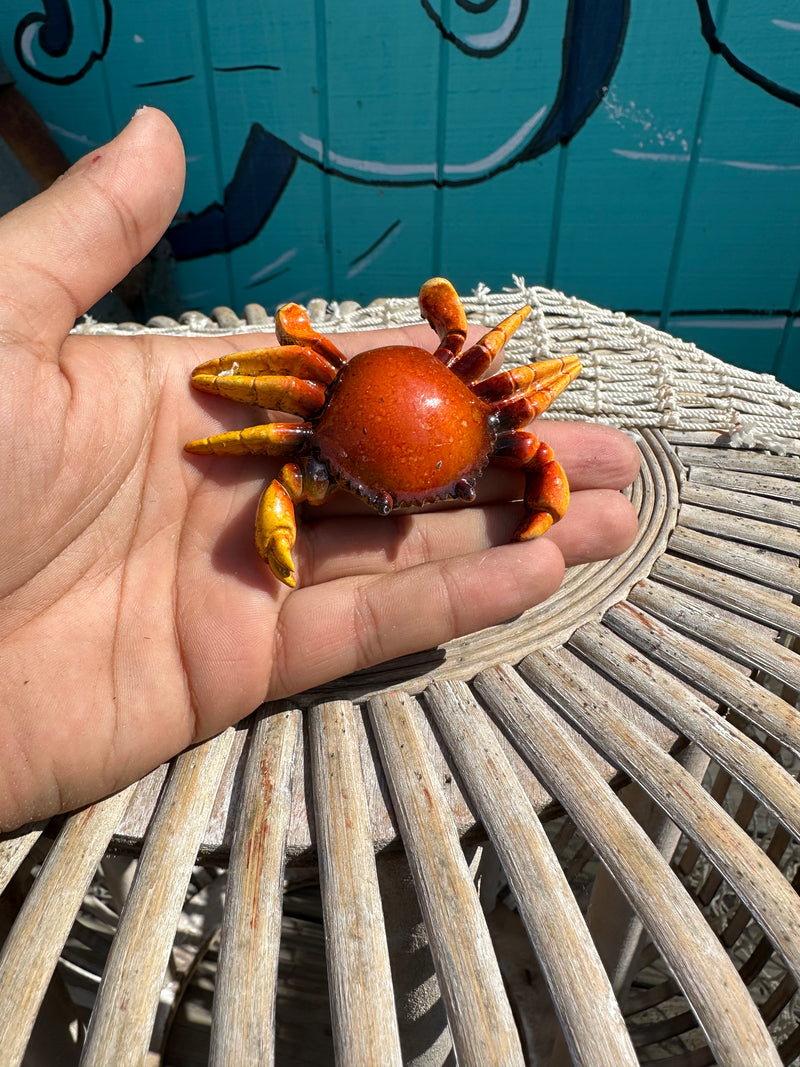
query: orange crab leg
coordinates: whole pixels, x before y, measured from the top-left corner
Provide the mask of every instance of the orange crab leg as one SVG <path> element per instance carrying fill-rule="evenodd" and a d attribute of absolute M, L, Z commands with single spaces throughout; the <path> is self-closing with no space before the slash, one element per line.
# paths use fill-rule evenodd
<path fill-rule="evenodd" d="M 326 468 L 315 459 L 308 457 L 297 463 L 287 463 L 282 467 L 277 479 L 273 480 L 261 496 L 256 514 L 255 537 L 257 551 L 280 581 L 292 588 L 296 586 L 295 567 L 292 552 L 296 537 L 295 504 L 305 501 L 315 504 L 321 504 L 329 495 L 330 487 Z"/>
<path fill-rule="evenodd" d="M 527 387 L 511 393 L 508 397 L 491 403 L 494 412 L 496 428 L 501 431 L 521 427 L 547 409 L 561 392 L 576 378 L 582 368 L 576 357 L 567 357 L 563 360 L 559 359 L 536 365 L 516 369 L 523 372 L 540 367 L 546 368 L 537 374 Z M 522 381 L 527 375 L 521 372 L 518 376 Z M 509 371 L 508 375 L 515 376 L 516 371 Z"/>
<path fill-rule="evenodd" d="M 502 348 L 515 332 L 532 310 L 527 304 L 513 313 L 487 333 L 474 345 L 451 361 L 448 366 L 460 379 L 468 383 L 474 382 L 484 374 Z"/>
<path fill-rule="evenodd" d="M 193 370 L 193 374 L 206 374 L 229 376 L 235 374 L 258 376 L 267 374 L 290 375 L 329 385 L 337 375 L 337 368 L 331 361 L 311 348 L 292 345 L 283 345 L 236 352 L 204 362 Z"/>
<path fill-rule="evenodd" d="M 541 361 L 534 364 L 523 365 L 507 369 L 474 384 L 471 389 L 478 397 L 490 403 L 508 398 L 514 394 L 528 391 L 537 386 L 541 388 L 548 387 L 566 373 L 571 382 L 582 368 L 577 356 L 571 355 Z"/>
<path fill-rule="evenodd" d="M 192 385 L 200 391 L 220 395 L 233 400 L 306 417 L 317 412 L 323 407 L 326 397 L 325 387 L 320 383 L 288 375 L 212 374 L 194 372 L 191 381 Z"/>
<path fill-rule="evenodd" d="M 279 456 L 288 456 L 296 454 L 309 442 L 313 431 L 310 424 L 282 423 L 270 423 L 233 431 L 224 432 L 188 442 L 183 448 L 191 454 L 241 455 L 251 454 Z"/>
<path fill-rule="evenodd" d="M 540 536 L 564 515 L 568 507 L 570 494 L 568 480 L 562 467 L 555 459 L 552 449 L 529 432 L 520 430 L 513 430 L 499 435 L 496 442 L 493 460 L 503 465 L 520 468 L 526 477 L 524 500 L 525 515 L 513 534 L 513 541 L 524 541 Z"/>
<path fill-rule="evenodd" d="M 443 363 L 449 365 L 460 353 L 466 337 L 468 324 L 462 303 L 451 283 L 445 279 L 437 277 L 430 279 L 423 284 L 419 292 L 419 305 L 422 314 L 440 339 L 441 343 L 435 354 Z"/>
<path fill-rule="evenodd" d="M 311 325 L 306 310 L 297 304 L 289 303 L 278 309 L 275 318 L 277 338 L 282 346 L 295 345 L 310 348 L 324 358 L 337 369 L 341 369 L 346 364 L 346 360 L 335 344 L 327 337 L 317 332 Z"/>

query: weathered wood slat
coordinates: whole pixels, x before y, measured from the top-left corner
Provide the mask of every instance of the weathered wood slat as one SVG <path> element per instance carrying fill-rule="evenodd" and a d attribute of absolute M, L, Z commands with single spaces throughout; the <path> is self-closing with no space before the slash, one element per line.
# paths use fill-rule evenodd
<path fill-rule="evenodd" d="M 455 1052 L 460 1067 L 504 1067 L 524 1063 L 519 1038 L 478 897 L 438 779 L 434 773 L 418 722 L 422 709 L 405 693 L 383 695 L 369 702 L 368 709 L 416 888 L 446 1009 Z"/>
<path fill-rule="evenodd" d="M 275 1011 L 286 847 L 292 806 L 292 785 L 297 752 L 302 740 L 302 713 L 296 708 L 267 705 L 257 712 L 251 731 L 230 858 L 225 910 L 223 918 L 211 1031 L 210 1067 L 269 1067 L 275 1060 Z"/>
<path fill-rule="evenodd" d="M 794 708 L 779 696 L 739 672 L 723 656 L 688 636 L 679 633 L 653 616 L 629 603 L 623 602 L 606 612 L 603 623 L 655 661 L 662 664 L 679 677 L 720 703 L 725 704 L 762 729 L 796 754 L 800 756 L 800 721 Z"/>
<path fill-rule="evenodd" d="M 694 741 L 758 798 L 795 837 L 800 841 L 800 783 L 758 744 L 739 730 L 727 719 L 711 708 L 690 689 L 672 675 L 601 624 L 591 624 L 575 635 L 569 645 L 606 673 L 611 673 L 623 687 L 635 693 L 661 717 Z"/>
<path fill-rule="evenodd" d="M 800 690 L 800 656 L 779 644 L 758 635 L 749 627 L 737 621 L 731 614 L 697 599 L 678 589 L 666 587 L 654 581 L 647 580 L 637 584 L 627 597 L 631 604 L 638 606 L 685 633 L 699 637 L 703 642 L 752 669 L 761 670 L 796 690 Z"/>
<path fill-rule="evenodd" d="M 708 535 L 678 525 L 673 533 L 669 545 L 669 552 L 690 557 L 702 563 L 709 564 L 725 572 L 735 573 L 791 595 L 800 595 L 800 572 L 796 556 L 790 557 L 760 548 L 749 547 L 730 542 L 716 535 Z M 800 554 L 800 534 L 795 533 L 793 549 Z M 661 564 L 660 558 L 654 568 L 654 572 Z"/>
<path fill-rule="evenodd" d="M 678 444 L 676 451 L 682 462 L 688 467 L 702 467 L 733 471 L 743 471 L 758 475 L 798 479 L 798 462 L 797 457 L 747 449 L 722 447 L 705 447 L 687 444 Z"/>
<path fill-rule="evenodd" d="M 380 896 L 365 785 L 359 755 L 359 741 L 364 732 L 360 714 L 350 702 L 340 701 L 312 707 L 308 715 L 310 752 L 322 900 L 326 939 L 333 1036 L 338 1064 L 365 1067 L 391 1067 L 402 1063 L 391 971 Z"/>
<path fill-rule="evenodd" d="M 741 542 L 788 554 L 797 553 L 797 527 L 781 525 L 742 515 L 738 513 L 730 513 L 688 503 L 684 499 L 680 512 L 680 529 L 690 528 L 710 535 L 732 547 Z"/>
<path fill-rule="evenodd" d="M 705 566 L 665 553 L 653 568 L 652 577 L 662 582 L 753 620 L 795 635 L 800 635 L 800 607 L 791 603 L 785 595 L 778 594 L 758 583 L 737 575 L 723 573 Z M 800 576 L 800 570 L 795 570 L 795 574 Z"/>
<path fill-rule="evenodd" d="M 760 472 L 754 472 L 696 465 L 690 468 L 689 483 L 708 485 L 732 493 L 747 493 L 776 500 L 800 503 L 800 482 L 797 478 L 797 469 L 793 471 L 791 477 L 783 478 L 771 476 Z"/>
<path fill-rule="evenodd" d="M 653 843 L 609 787 L 581 755 L 572 731 L 511 667 L 500 666 L 480 672 L 473 684 L 495 717 L 501 722 L 549 789 L 557 797 L 627 896 L 673 973 L 705 1031 L 714 1054 L 720 1062 L 741 1067 L 781 1063 L 779 1056 L 747 989 L 696 905 Z"/>
<path fill-rule="evenodd" d="M 47 824 L 46 821 L 31 826 L 21 831 L 0 836 L 0 894 L 4 890 L 19 867 L 38 840 Z"/>
<path fill-rule="evenodd" d="M 30 1034 L 59 956 L 92 878 L 135 787 L 130 787 L 119 794 L 70 816 L 50 850 L 32 888 L 0 953 L 0 1055 L 6 1067 L 16 1067 L 22 1060 Z"/>
<path fill-rule="evenodd" d="M 765 521 L 786 525 L 796 530 L 798 523 L 798 511 L 797 506 L 782 499 L 775 499 L 744 492 L 735 492 L 715 486 L 689 481 L 684 486 L 681 495 L 682 502 Z"/>
<path fill-rule="evenodd" d="M 611 703 L 583 676 L 575 678 L 574 657 L 561 649 L 558 653 L 543 651 L 532 654 L 519 667 L 520 673 L 533 685 L 574 725 L 596 744 L 600 741 L 609 757 L 650 795 L 701 849 L 744 902 L 775 945 L 800 984 L 800 899 L 781 873 L 742 827 L 710 798 L 700 784 L 666 753 L 620 717 Z"/>
<path fill-rule="evenodd" d="M 146 1057 L 164 977 L 189 879 L 235 732 L 230 730 L 181 754 L 171 765 L 164 790 L 146 838 L 136 872 L 108 958 L 89 1025 L 81 1063 L 83 1067 L 139 1067 Z"/>
<path fill-rule="evenodd" d="M 630 1014 L 630 990 L 641 964 L 643 950 L 648 941 L 641 919 L 632 910 L 622 891 L 605 866 L 601 866 L 594 880 L 587 910 L 587 922 L 616 995 L 625 1008 L 626 1017 Z M 682 836 L 681 830 L 667 815 L 636 783 L 630 782 L 617 793 L 621 800 L 647 834 L 666 861 L 671 862 Z M 711 761 L 709 756 L 697 744 L 689 744 L 673 755 L 696 780 L 701 781 Z"/>
<path fill-rule="evenodd" d="M 545 833 L 483 712 L 465 683 L 434 683 L 426 692 L 426 702 L 477 809 L 477 813 L 503 867 L 550 990 L 573 1063 L 592 1067 L 597 1064 L 634 1065 L 638 1062 L 614 994 L 578 906 Z"/>

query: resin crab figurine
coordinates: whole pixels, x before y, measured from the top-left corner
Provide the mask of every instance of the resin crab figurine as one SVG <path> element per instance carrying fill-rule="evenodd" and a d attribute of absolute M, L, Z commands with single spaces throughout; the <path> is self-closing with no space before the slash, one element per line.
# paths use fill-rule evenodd
<path fill-rule="evenodd" d="M 517 367 L 482 379 L 493 360 L 531 310 L 528 306 L 519 309 L 463 352 L 468 323 L 461 302 L 449 281 L 436 277 L 423 284 L 419 296 L 420 309 L 441 340 L 435 352 L 412 346 L 386 346 L 361 352 L 347 362 L 330 339 L 313 330 L 305 311 L 294 303 L 281 307 L 275 316 L 279 346 L 236 353 L 201 364 L 192 373 L 192 385 L 202 391 L 302 417 L 304 422 L 272 422 L 193 441 L 184 446 L 191 453 L 230 455 L 259 454 L 291 458 L 261 495 L 256 518 L 256 549 L 275 575 L 289 587 L 296 584 L 292 551 L 296 534 L 294 504 L 320 504 L 341 487 L 359 496 L 383 516 L 398 508 L 452 498 L 474 500 L 476 480 L 490 460 L 522 470 L 526 477 L 523 518 L 512 537 L 519 541 L 539 536 L 564 514 L 569 500 L 568 480 L 550 448 L 522 426 L 541 413 L 582 369 L 577 357 L 570 356 Z"/>

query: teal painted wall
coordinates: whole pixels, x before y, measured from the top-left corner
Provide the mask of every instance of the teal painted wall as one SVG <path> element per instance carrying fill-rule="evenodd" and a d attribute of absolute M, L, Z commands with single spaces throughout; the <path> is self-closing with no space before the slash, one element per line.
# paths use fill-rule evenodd
<path fill-rule="evenodd" d="M 381 295 L 412 295 L 427 276 L 443 273 L 467 293 L 481 281 L 496 289 L 510 283 L 512 273 L 650 321 L 734 363 L 770 373 L 800 389 L 800 8 L 795 0 L 677 0 L 669 5 L 633 0 L 400 0 L 390 4 L 357 0 L 171 0 L 170 4 L 113 0 L 4 0 L 0 14 L 0 54 L 65 151 L 73 159 L 114 134 L 142 102 L 164 108 L 182 131 L 189 161 L 182 217 L 171 232 L 181 297 L 187 307 L 268 305 L 320 296 L 366 302 Z"/>

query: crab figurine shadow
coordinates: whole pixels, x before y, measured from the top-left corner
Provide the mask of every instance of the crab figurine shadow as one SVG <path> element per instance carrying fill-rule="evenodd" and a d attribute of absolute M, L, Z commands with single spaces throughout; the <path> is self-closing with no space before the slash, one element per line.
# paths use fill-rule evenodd
<path fill-rule="evenodd" d="M 495 357 L 532 309 L 525 305 L 463 351 L 468 324 L 461 301 L 449 281 L 436 277 L 424 283 L 419 294 L 420 309 L 441 341 L 435 352 L 404 344 L 369 349 L 347 361 L 329 338 L 312 329 L 306 312 L 296 304 L 286 304 L 275 314 L 278 346 L 231 354 L 201 364 L 192 372 L 192 385 L 199 390 L 301 417 L 303 422 L 272 422 L 191 441 L 185 447 L 189 453 L 227 455 L 259 454 L 289 458 L 261 496 L 256 515 L 256 548 L 278 579 L 293 588 L 297 582 L 292 552 L 296 535 L 295 504 L 320 504 L 341 488 L 358 495 L 383 516 L 398 508 L 450 499 L 474 500 L 476 480 L 490 461 L 521 470 L 525 475 L 524 516 L 512 536 L 517 542 L 539 536 L 565 513 L 570 495 L 566 476 L 550 448 L 523 426 L 546 409 L 582 369 L 575 355 L 517 367 L 483 378 Z"/>

